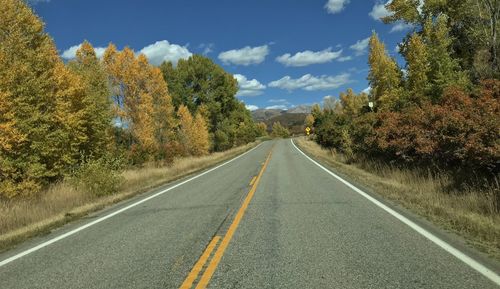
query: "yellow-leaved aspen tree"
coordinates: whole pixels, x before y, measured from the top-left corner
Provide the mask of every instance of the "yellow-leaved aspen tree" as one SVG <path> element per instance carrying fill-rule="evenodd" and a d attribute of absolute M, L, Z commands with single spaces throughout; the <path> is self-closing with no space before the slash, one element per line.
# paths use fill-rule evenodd
<path fill-rule="evenodd" d="M 210 146 L 210 142 L 209 137 L 208 128 L 205 120 L 201 113 L 197 112 L 193 122 L 193 126 L 191 140 L 192 147 L 191 148 L 191 154 L 198 156 L 209 154 L 208 153 Z"/>
<path fill-rule="evenodd" d="M 191 148 L 191 138 L 193 127 L 193 118 L 187 106 L 181 104 L 178 109 L 177 114 L 178 119 L 179 123 L 178 138 L 182 148 L 182 154 L 186 155 L 190 154 Z"/>
<path fill-rule="evenodd" d="M 20 195 L 34 194 L 50 182 L 61 178 L 67 169 L 75 163 L 76 149 L 86 136 L 81 133 L 79 118 L 81 108 L 82 87 L 79 78 L 69 72 L 60 59 L 54 43 L 44 30 L 44 24 L 22 0 L 0 0 L 0 63 L 0 127 L 2 128 L 0 146 L 0 196 L 10 198 Z"/>
<path fill-rule="evenodd" d="M 147 59 L 143 56 L 135 57 L 135 53 L 128 47 L 118 52 L 114 46 L 110 45 L 104 55 L 103 62 L 106 68 L 112 88 L 116 117 L 120 119 L 119 127 L 121 127 L 123 138 L 122 142 L 131 150 L 133 161 L 138 163 L 150 160 L 159 149 L 155 136 L 154 105 L 153 95 L 148 90 L 148 85 L 149 77 Z"/>
<path fill-rule="evenodd" d="M 371 98 L 379 109 L 388 110 L 392 109 L 401 96 L 402 92 L 401 86 L 402 78 L 402 74 L 394 59 L 388 55 L 384 44 L 379 39 L 376 33 L 374 31 L 369 42 L 369 64 L 370 68 L 368 78 L 371 88 Z"/>
<path fill-rule="evenodd" d="M 157 159 L 161 159 L 165 153 L 165 149 L 174 137 L 175 120 L 174 115 L 174 109 L 172 104 L 172 100 L 169 94 L 167 85 L 159 68 L 155 67 L 148 63 L 147 58 L 143 55 L 139 55 L 138 60 L 140 70 L 144 72 L 144 76 L 147 76 L 143 80 L 144 87 L 141 87 L 147 94 L 151 96 L 152 104 L 152 116 L 153 124 L 152 128 L 157 148 L 156 155 Z"/>
<path fill-rule="evenodd" d="M 76 53 L 76 58 L 68 63 L 68 67 L 82 79 L 85 92 L 82 100 L 83 106 L 82 124 L 87 140 L 81 144 L 80 152 L 86 157 L 91 156 L 95 158 L 99 158 L 107 153 L 111 147 L 112 120 L 112 116 L 110 94 L 106 72 L 100 63 L 92 46 L 89 42 L 84 41 Z"/>
<path fill-rule="evenodd" d="M 405 56 L 407 63 L 407 70 L 408 72 L 407 81 L 409 97 L 409 101 L 417 104 L 418 105 L 422 104 L 426 99 L 426 95 L 429 85 L 428 80 L 428 76 L 430 69 L 429 57 L 427 48 L 421 36 L 415 33 L 410 38 L 408 42 L 408 46 L 406 50 Z"/>
<path fill-rule="evenodd" d="M 304 125 L 307 127 L 311 128 L 312 130 L 314 123 L 314 116 L 312 114 L 308 114 L 305 119 L 304 121 Z"/>
<path fill-rule="evenodd" d="M 339 97 L 342 108 L 344 113 L 351 118 L 359 115 L 363 107 L 368 104 L 368 96 L 364 93 L 357 95 L 354 92 L 350 87 L 346 93 L 341 92 Z"/>

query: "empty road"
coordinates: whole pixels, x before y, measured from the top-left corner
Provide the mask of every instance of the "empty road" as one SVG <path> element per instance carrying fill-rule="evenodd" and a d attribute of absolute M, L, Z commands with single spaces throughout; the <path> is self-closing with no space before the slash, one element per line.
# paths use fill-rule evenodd
<path fill-rule="evenodd" d="M 498 275 L 497 267 L 485 275 L 472 265 L 458 258 L 422 234 L 331 175 L 300 153 L 289 140 L 267 141 L 242 156 L 203 174 L 188 177 L 94 214 L 56 230 L 45 236 L 36 238 L 0 255 L 0 289 L 34 288 L 298 288 L 500 288 L 495 282 Z"/>

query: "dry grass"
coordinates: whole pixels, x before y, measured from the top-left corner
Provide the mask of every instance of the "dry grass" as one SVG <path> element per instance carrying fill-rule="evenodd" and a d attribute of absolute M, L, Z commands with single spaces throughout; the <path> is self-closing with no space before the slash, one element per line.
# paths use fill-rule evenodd
<path fill-rule="evenodd" d="M 498 185 L 481 191 L 471 188 L 464 190 L 450 190 L 451 179 L 445 174 L 434 176 L 430 174 L 424 176 L 419 172 L 392 167 L 385 164 L 365 162 L 361 163 L 346 164 L 342 156 L 324 148 L 302 136 L 295 141 L 299 147 L 316 158 L 328 164 L 341 173 L 362 184 L 388 199 L 400 204 L 444 228 L 463 236 L 473 246 L 500 261 L 500 214 L 495 210 L 493 198 L 498 191 Z"/>
<path fill-rule="evenodd" d="M 36 199 L 8 201 L 0 202 L 0 251 L 7 249 L 13 245 L 33 236 L 47 232 L 70 221 L 87 214 L 136 195 L 140 193 L 190 174 L 207 168 L 244 152 L 255 146 L 258 143 L 253 143 L 235 148 L 224 152 L 220 152 L 200 157 L 189 157 L 176 159 L 170 167 L 159 167 L 151 165 L 142 168 L 130 169 L 123 172 L 124 181 L 118 193 L 109 196 L 97 197 L 85 192 L 76 190 L 66 182 L 53 185 Z"/>

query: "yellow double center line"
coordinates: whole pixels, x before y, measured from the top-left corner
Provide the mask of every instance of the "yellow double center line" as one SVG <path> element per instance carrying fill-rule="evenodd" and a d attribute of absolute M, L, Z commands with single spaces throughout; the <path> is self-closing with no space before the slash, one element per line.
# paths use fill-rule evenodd
<path fill-rule="evenodd" d="M 250 183 L 251 188 L 243 202 L 228 230 L 222 240 L 214 255 L 200 279 L 195 289 L 205 289 L 208 285 L 214 273 L 239 224 L 244 215 L 247 208 L 254 195 L 261 178 L 271 158 L 271 153 L 270 151 L 259 173 Z M 191 271 L 179 289 L 187 289 L 191 288 L 194 282 L 203 268 L 204 265 L 209 258 L 212 252 L 219 242 L 220 236 L 215 236 L 209 244 L 199 259 L 193 267 Z"/>

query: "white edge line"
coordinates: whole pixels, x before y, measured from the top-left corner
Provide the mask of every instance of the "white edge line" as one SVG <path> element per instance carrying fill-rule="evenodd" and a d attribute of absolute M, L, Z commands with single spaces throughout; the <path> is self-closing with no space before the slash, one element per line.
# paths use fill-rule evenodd
<path fill-rule="evenodd" d="M 152 199 L 157 197 L 167 192 L 185 184 L 200 177 L 228 164 L 241 157 L 249 153 L 261 145 L 261 143 L 253 148 L 237 156 L 230 160 L 199 174 L 188 179 L 152 195 L 127 206 L 98 219 L 65 233 L 31 248 L 6 259 L 0 262 L 0 267 L 1 267 L 22 257 L 32 253 L 81 231 L 119 214 L 127 210 L 145 202 Z"/>
<path fill-rule="evenodd" d="M 489 279 L 499 286 L 500 284 L 500 276 L 494 272 L 478 262 L 439 238 L 415 223 L 382 203 L 329 170 L 308 156 L 297 147 L 291 138 L 292 145 L 304 156 L 316 165 L 329 174 L 350 188 L 370 201 L 420 234 L 440 247 L 466 264 L 470 267 Z"/>

